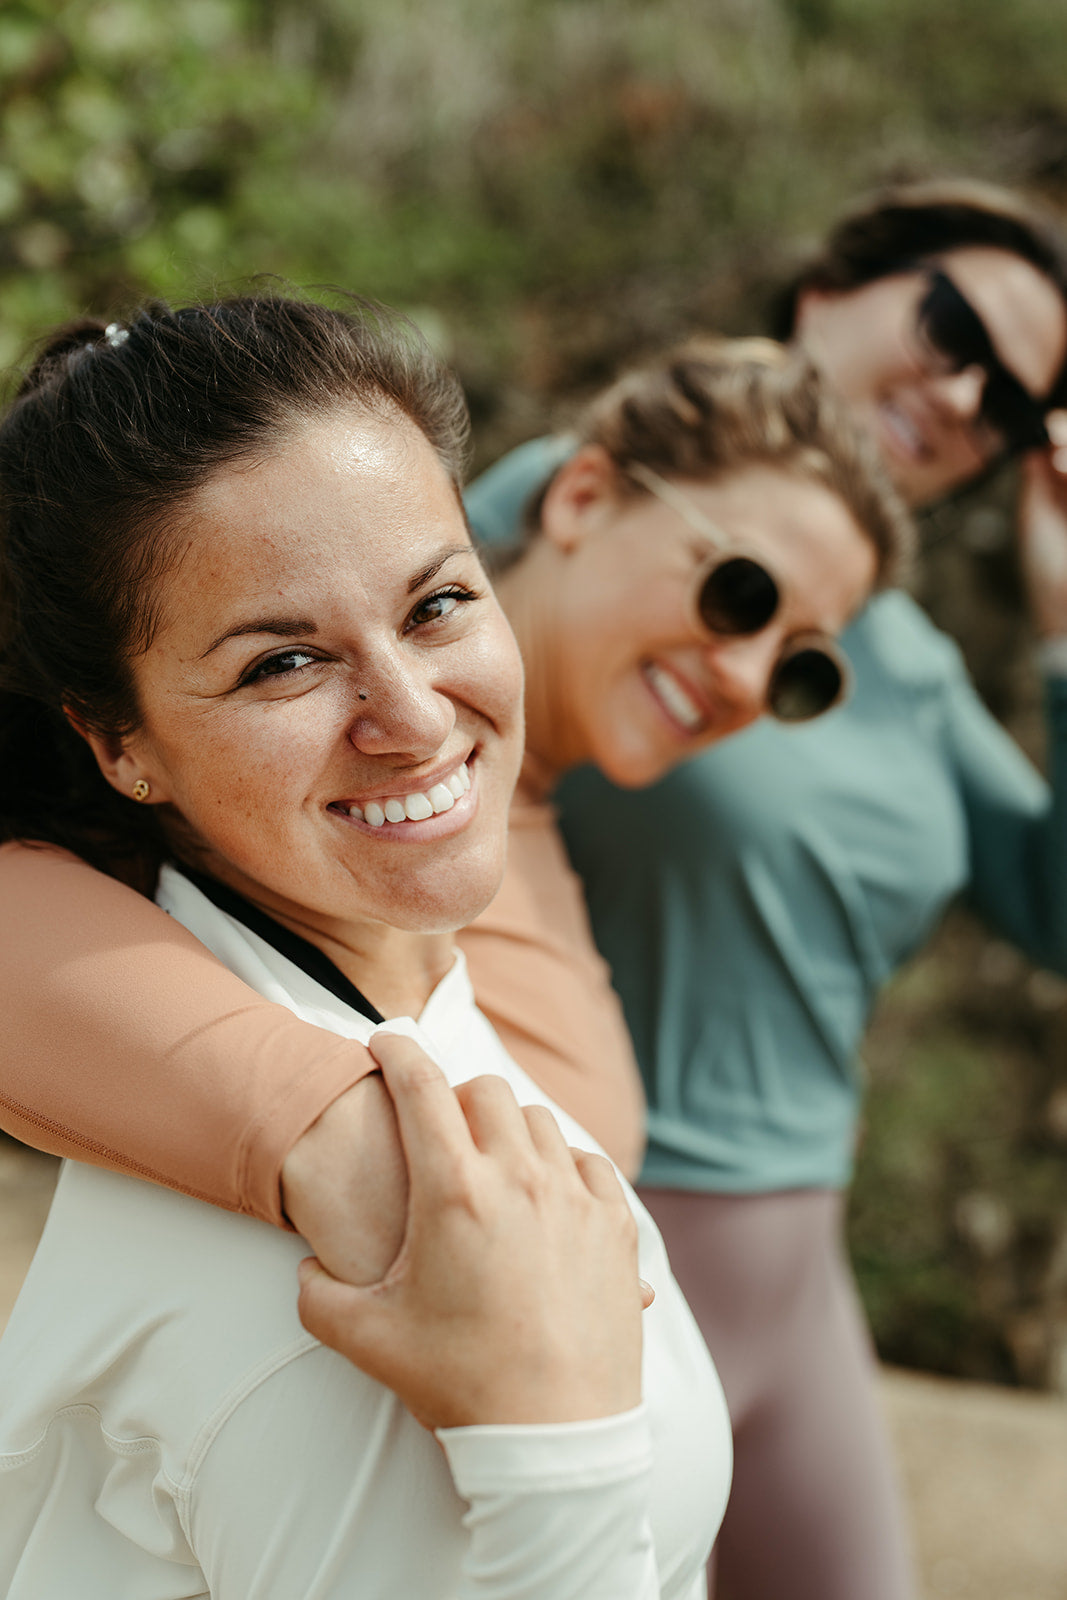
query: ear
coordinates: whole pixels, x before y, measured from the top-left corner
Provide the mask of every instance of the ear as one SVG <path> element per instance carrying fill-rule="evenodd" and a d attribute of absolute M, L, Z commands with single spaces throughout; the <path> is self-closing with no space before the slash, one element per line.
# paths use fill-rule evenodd
<path fill-rule="evenodd" d="M 617 470 L 609 454 L 601 446 L 589 444 L 583 446 L 558 469 L 545 494 L 541 514 L 541 534 L 564 553 L 574 548 L 591 532 L 603 526 L 618 510 L 619 503 Z"/>
<path fill-rule="evenodd" d="M 64 713 L 70 725 L 89 746 L 106 781 L 118 792 L 128 798 L 132 797 L 134 786 L 140 778 L 148 780 L 151 790 L 150 801 L 157 802 L 167 798 L 156 776 L 149 770 L 136 733 L 127 736 L 101 733 L 91 728 L 69 707 L 64 707 Z"/>

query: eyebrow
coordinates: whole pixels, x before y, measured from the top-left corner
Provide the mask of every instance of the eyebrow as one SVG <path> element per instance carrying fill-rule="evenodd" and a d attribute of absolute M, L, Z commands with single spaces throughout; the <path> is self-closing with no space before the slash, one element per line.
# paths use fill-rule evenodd
<path fill-rule="evenodd" d="M 435 577 L 449 560 L 456 556 L 469 554 L 477 558 L 477 553 L 472 544 L 468 544 L 451 546 L 440 552 L 436 558 L 411 578 L 408 584 L 407 594 L 412 594 Z"/>
<path fill-rule="evenodd" d="M 250 635 L 264 634 L 284 638 L 315 635 L 319 629 L 313 620 L 298 617 L 273 615 L 255 618 L 227 629 L 214 640 L 202 654 L 201 661 L 230 639 Z"/>
<path fill-rule="evenodd" d="M 213 640 L 199 659 L 203 660 L 228 640 L 251 635 L 266 635 L 282 638 L 302 636 L 311 637 L 318 633 L 318 626 L 313 620 L 289 615 L 270 615 L 251 619 L 227 629 Z M 432 580 L 449 560 L 458 555 L 470 554 L 477 558 L 477 553 L 470 544 L 452 546 L 440 552 L 428 565 L 412 576 L 407 585 L 407 594 L 412 594 Z"/>

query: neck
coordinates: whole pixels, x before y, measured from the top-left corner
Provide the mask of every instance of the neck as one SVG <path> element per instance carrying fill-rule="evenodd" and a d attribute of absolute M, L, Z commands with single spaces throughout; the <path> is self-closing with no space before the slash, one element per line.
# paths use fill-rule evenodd
<path fill-rule="evenodd" d="M 353 921 L 316 914 L 275 896 L 222 862 L 194 860 L 189 863 L 195 871 L 219 882 L 271 920 L 321 952 L 385 1018 L 403 1016 L 418 1018 L 431 994 L 455 961 L 455 946 L 452 932 L 426 933 L 398 929 L 376 921 Z"/>
<path fill-rule="evenodd" d="M 453 965 L 456 950 L 452 934 L 416 934 L 386 927 L 309 926 L 271 910 L 269 914 L 320 949 L 385 1017 L 410 1016 L 417 1019 L 435 988 Z"/>
<path fill-rule="evenodd" d="M 495 589 L 518 642 L 525 667 L 525 709 L 527 762 L 523 779 L 546 794 L 566 771 L 588 759 L 585 745 L 569 714 L 569 698 L 566 692 L 567 661 L 563 619 L 568 615 L 564 585 L 566 559 L 546 538 L 536 537 L 523 557 L 496 580 Z"/>

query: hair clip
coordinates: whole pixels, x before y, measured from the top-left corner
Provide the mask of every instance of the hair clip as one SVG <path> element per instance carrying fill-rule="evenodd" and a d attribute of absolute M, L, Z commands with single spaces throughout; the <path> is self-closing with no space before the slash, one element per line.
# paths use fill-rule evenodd
<path fill-rule="evenodd" d="M 109 346 L 116 348 L 124 343 L 129 338 L 129 331 L 116 321 L 105 326 L 104 337 Z"/>

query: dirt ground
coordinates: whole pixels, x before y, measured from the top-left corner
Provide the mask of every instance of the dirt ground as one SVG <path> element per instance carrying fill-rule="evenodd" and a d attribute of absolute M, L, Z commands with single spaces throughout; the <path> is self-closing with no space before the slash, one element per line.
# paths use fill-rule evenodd
<path fill-rule="evenodd" d="M 884 1371 L 880 1381 L 911 1513 L 925 1600 L 1067 1600 L 1067 1401 L 897 1371 Z M 29 1262 L 46 1214 L 55 1177 L 55 1162 L 0 1140 L 0 1329 L 4 1324 Z"/>

